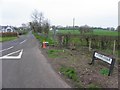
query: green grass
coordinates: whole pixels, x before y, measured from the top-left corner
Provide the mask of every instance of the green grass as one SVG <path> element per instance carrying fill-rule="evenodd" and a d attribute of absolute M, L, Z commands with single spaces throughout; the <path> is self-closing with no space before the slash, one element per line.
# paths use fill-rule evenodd
<path fill-rule="evenodd" d="M 10 41 L 13 40 L 17 39 L 17 37 L 0 37 L 0 42 Z"/>
<path fill-rule="evenodd" d="M 48 53 L 48 57 L 53 58 L 61 57 L 59 54 L 59 52 L 63 52 L 63 50 L 57 50 L 51 49 L 53 50 L 48 50 L 47 53 Z"/>
<path fill-rule="evenodd" d="M 111 31 L 99 29 L 94 29 L 93 31 L 93 35 L 98 35 L 111 36 L 118 36 L 118 32 L 116 31 Z M 78 30 L 60 30 L 56 33 L 60 33 L 67 34 L 69 33 L 74 34 L 80 34 L 80 31 Z M 88 34 L 92 34 L 90 33 L 85 33 Z"/>
<path fill-rule="evenodd" d="M 68 67 L 61 67 L 60 70 L 61 73 L 70 79 L 74 80 L 72 81 L 77 81 L 78 79 L 78 77 L 76 72 L 74 68 Z"/>
<path fill-rule="evenodd" d="M 97 85 L 93 84 L 89 84 L 88 86 L 88 90 L 100 90 L 100 89 Z"/>
<path fill-rule="evenodd" d="M 109 71 L 109 69 L 105 68 L 104 68 L 100 70 L 100 74 L 104 75 L 108 75 Z"/>
<path fill-rule="evenodd" d="M 110 31 L 106 30 L 94 29 L 94 30 L 93 34 L 96 35 L 111 36 L 118 36 L 118 32 L 116 31 Z"/>
<path fill-rule="evenodd" d="M 53 44 L 57 42 L 53 41 L 54 40 L 49 37 L 48 38 L 41 36 L 34 32 L 32 32 L 36 38 L 37 39 L 42 43 L 44 41 L 49 42 L 49 45 L 53 45 Z"/>

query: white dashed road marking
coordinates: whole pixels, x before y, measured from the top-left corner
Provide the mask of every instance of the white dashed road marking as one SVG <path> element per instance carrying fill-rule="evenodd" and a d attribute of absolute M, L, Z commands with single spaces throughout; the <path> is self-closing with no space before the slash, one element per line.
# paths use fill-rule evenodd
<path fill-rule="evenodd" d="M 19 50 L 8 54 L 1 57 L 0 58 L 1 59 L 20 59 L 23 53 L 23 49 L 21 50 Z M 18 56 L 9 56 L 16 53 L 17 53 L 20 52 Z"/>
<path fill-rule="evenodd" d="M 13 48 L 15 46 L 12 46 L 6 49 L 0 50 L 0 52 L 2 52 Z"/>
<path fill-rule="evenodd" d="M 27 41 L 28 40 L 25 40 L 19 43 L 20 44 L 21 44 Z"/>

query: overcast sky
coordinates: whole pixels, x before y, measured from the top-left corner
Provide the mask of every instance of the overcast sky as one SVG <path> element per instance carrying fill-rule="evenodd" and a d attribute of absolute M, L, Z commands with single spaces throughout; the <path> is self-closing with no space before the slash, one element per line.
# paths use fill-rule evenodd
<path fill-rule="evenodd" d="M 27 23 L 27 22 L 31 21 L 31 15 L 34 10 L 35 9 L 36 9 L 41 12 L 43 12 L 45 17 L 48 18 L 52 26 L 53 25 L 61 25 L 65 26 L 68 25 L 72 25 L 72 19 L 75 18 L 75 25 L 81 26 L 86 24 L 90 26 L 105 27 L 115 27 L 115 29 L 118 25 L 118 1 L 120 0 L 0 0 L 0 25 L 6 25 L 19 26 L 23 23 Z"/>

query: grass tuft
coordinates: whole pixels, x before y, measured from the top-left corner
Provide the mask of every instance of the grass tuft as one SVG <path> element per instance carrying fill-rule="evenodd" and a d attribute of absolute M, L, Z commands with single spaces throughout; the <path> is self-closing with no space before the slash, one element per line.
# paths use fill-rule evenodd
<path fill-rule="evenodd" d="M 100 89 L 97 85 L 93 84 L 89 84 L 88 89 L 89 90 L 100 90 Z"/>
<path fill-rule="evenodd" d="M 100 70 L 100 73 L 103 75 L 108 75 L 109 71 L 109 69 L 105 68 L 104 68 Z"/>
<path fill-rule="evenodd" d="M 61 73 L 66 76 L 70 79 L 74 80 L 72 81 L 77 81 L 78 79 L 77 73 L 76 72 L 74 68 L 66 67 L 61 67 L 60 70 Z"/>

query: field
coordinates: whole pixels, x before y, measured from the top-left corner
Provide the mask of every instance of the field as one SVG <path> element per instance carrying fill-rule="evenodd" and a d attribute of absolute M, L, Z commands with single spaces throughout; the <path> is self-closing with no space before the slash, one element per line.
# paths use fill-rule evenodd
<path fill-rule="evenodd" d="M 118 36 L 118 32 L 116 31 L 111 31 L 99 29 L 94 29 L 92 34 L 94 35 L 98 35 L 111 36 Z M 80 31 L 78 30 L 58 30 L 57 33 L 61 33 L 65 34 L 69 33 L 74 34 L 80 34 Z M 89 34 L 91 33 L 87 33 L 85 34 Z"/>
<path fill-rule="evenodd" d="M 116 31 L 111 31 L 103 30 L 95 29 L 93 33 L 93 34 L 98 35 L 103 35 L 106 36 L 104 35 L 109 36 L 118 36 L 118 32 Z"/>

